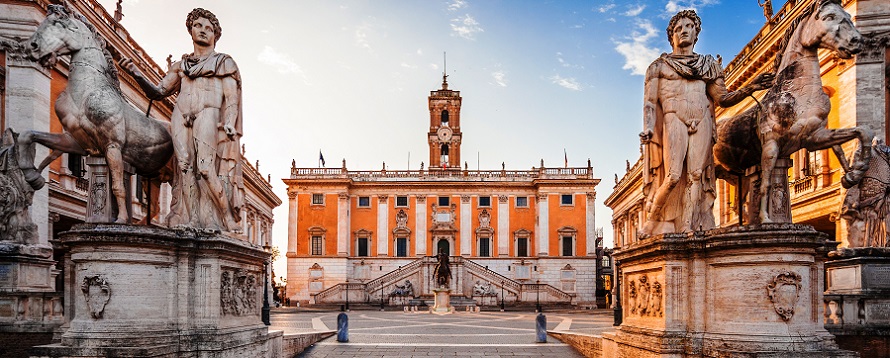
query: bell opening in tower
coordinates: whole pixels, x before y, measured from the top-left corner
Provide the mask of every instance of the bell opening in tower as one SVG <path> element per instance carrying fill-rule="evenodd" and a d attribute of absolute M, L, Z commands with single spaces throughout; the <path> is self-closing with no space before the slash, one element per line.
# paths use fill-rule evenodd
<path fill-rule="evenodd" d="M 443 144 L 441 145 L 440 156 L 440 163 L 442 163 L 442 165 L 447 167 L 449 160 L 449 148 L 447 144 Z"/>
<path fill-rule="evenodd" d="M 444 126 L 449 126 L 449 113 L 447 110 L 443 110 L 441 113 L 441 125 Z"/>

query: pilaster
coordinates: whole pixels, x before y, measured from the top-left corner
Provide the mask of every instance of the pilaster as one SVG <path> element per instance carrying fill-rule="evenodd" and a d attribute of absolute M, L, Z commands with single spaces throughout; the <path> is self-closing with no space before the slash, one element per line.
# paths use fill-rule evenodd
<path fill-rule="evenodd" d="M 418 195 L 415 200 L 416 201 L 415 208 L 415 252 L 416 256 L 425 256 L 427 250 L 426 246 L 427 242 L 427 216 L 426 195 Z"/>
<path fill-rule="evenodd" d="M 349 201 L 349 197 L 347 193 L 340 193 L 338 196 L 338 225 L 337 240 L 338 256 L 348 256 L 349 252 L 349 224 L 350 218 L 348 205 Z"/>
<path fill-rule="evenodd" d="M 538 194 L 536 197 L 537 203 L 536 207 L 538 211 L 538 219 L 536 224 L 537 244 L 537 256 L 548 256 L 549 252 L 548 248 L 549 240 L 549 209 L 548 194 Z"/>
<path fill-rule="evenodd" d="M 472 224 L 471 197 L 468 195 L 461 195 L 460 214 L 460 241 L 461 245 L 460 252 L 461 256 L 468 256 L 472 255 L 472 232 L 471 228 Z"/>
<path fill-rule="evenodd" d="M 298 216 L 297 193 L 296 189 L 289 188 L 287 193 L 289 201 L 288 224 L 288 246 L 286 256 L 296 256 L 297 244 Z"/>
<path fill-rule="evenodd" d="M 595 204 L 596 192 L 586 192 L 586 224 L 585 232 L 586 238 L 586 252 L 588 256 L 596 256 L 596 240 L 595 213 Z"/>
<path fill-rule="evenodd" d="M 510 239 L 509 235 L 510 221 L 509 196 L 505 195 L 501 195 L 498 197 L 497 226 L 497 256 L 510 256 L 509 247 Z"/>
<path fill-rule="evenodd" d="M 388 226 L 389 222 L 388 215 L 388 196 L 382 195 L 378 197 L 377 226 L 376 238 L 377 242 L 377 256 L 388 256 L 389 238 L 389 231 Z"/>

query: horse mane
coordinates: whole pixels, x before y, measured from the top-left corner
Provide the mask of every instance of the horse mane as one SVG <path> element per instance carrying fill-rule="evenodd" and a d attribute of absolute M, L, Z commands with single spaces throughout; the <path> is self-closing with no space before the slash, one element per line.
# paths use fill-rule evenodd
<path fill-rule="evenodd" d="M 56 14 L 62 17 L 70 19 L 72 14 L 75 16 L 75 19 L 83 23 L 93 36 L 96 42 L 98 47 L 102 52 L 106 62 L 104 74 L 107 80 L 118 93 L 122 95 L 119 79 L 118 77 L 119 73 L 117 69 L 112 55 L 107 47 L 107 42 L 94 26 L 81 14 L 75 12 L 67 6 L 61 5 L 48 5 L 48 14 Z"/>
<path fill-rule="evenodd" d="M 779 42 L 780 43 L 773 65 L 773 70 L 777 71 L 781 63 L 783 55 L 785 52 L 795 31 L 802 21 L 813 15 L 814 10 L 817 11 L 821 11 L 822 7 L 830 3 L 841 5 L 841 0 L 815 0 L 812 6 L 808 6 L 803 13 L 793 20 Z"/>

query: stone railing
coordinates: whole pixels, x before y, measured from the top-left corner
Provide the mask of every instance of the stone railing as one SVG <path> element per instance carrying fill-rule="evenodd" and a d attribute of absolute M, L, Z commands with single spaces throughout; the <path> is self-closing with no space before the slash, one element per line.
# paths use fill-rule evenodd
<path fill-rule="evenodd" d="M 589 167 L 559 168 L 534 168 L 529 170 L 400 170 L 358 171 L 350 171 L 344 168 L 300 168 L 292 167 L 290 179 L 350 179 L 356 181 L 384 181 L 390 179 L 436 180 L 443 179 L 478 180 L 515 180 L 552 179 L 593 179 L 593 169 Z"/>
<path fill-rule="evenodd" d="M 521 289 L 523 294 L 522 300 L 528 302 L 538 301 L 537 294 L 544 294 L 551 297 L 551 299 L 546 298 L 541 301 L 548 302 L 571 303 L 573 299 L 573 296 L 559 289 L 548 284 L 541 283 L 539 284 L 531 283 L 533 284 L 522 284 Z"/>
<path fill-rule="evenodd" d="M 369 293 L 371 292 L 380 290 L 389 285 L 400 282 L 404 278 L 412 275 L 416 273 L 424 262 L 429 260 L 431 257 L 426 257 L 412 261 L 398 269 L 389 272 L 377 278 L 367 282 L 365 285 Z"/>
<path fill-rule="evenodd" d="M 504 289 L 512 293 L 517 294 L 521 291 L 521 284 L 496 272 L 492 271 L 477 263 L 470 260 L 461 260 L 467 273 L 482 278 L 496 286 L 503 286 Z"/>
<path fill-rule="evenodd" d="M 315 303 L 336 302 L 344 301 L 344 294 L 349 294 L 350 297 L 354 299 L 354 295 L 351 292 L 361 293 L 362 298 L 356 301 L 364 301 L 368 295 L 367 292 L 367 287 L 365 283 L 339 283 L 313 295 Z M 331 298 L 338 298 L 332 301 Z"/>
<path fill-rule="evenodd" d="M 793 190 L 793 195 L 797 195 L 812 191 L 813 191 L 815 187 L 815 183 L 814 176 L 807 176 L 797 180 L 792 183 L 791 186 Z"/>

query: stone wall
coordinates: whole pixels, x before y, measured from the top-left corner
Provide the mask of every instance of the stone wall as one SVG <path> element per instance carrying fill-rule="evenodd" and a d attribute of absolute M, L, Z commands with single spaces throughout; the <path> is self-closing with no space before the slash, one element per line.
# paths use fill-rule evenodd
<path fill-rule="evenodd" d="M 295 357 L 300 353 L 304 351 L 305 349 L 319 341 L 336 334 L 332 331 L 328 332 L 312 333 L 306 333 L 286 334 L 283 336 L 282 347 L 282 353 L 281 357 Z"/>

